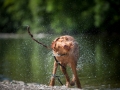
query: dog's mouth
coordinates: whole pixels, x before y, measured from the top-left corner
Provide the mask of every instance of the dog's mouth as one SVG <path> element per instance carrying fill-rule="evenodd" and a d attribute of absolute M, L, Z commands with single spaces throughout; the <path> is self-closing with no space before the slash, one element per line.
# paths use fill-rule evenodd
<path fill-rule="evenodd" d="M 64 54 L 58 54 L 59 56 L 63 56 L 68 55 L 66 53 Z"/>

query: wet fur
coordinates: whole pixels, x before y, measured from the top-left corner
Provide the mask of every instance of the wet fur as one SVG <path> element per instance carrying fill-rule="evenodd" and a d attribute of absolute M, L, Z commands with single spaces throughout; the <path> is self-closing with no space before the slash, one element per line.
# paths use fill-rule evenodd
<path fill-rule="evenodd" d="M 56 58 L 60 63 L 61 64 L 65 67 L 64 69 L 61 65 L 60 68 L 61 70 L 65 76 L 66 80 L 66 85 L 67 87 L 75 85 L 76 82 L 77 87 L 80 88 L 81 88 L 81 86 L 77 73 L 76 69 L 77 65 L 77 63 L 79 56 L 79 47 L 77 42 L 72 36 L 66 35 L 65 36 L 61 36 L 57 38 L 52 42 L 51 47 L 53 51 L 53 53 Z M 50 84 L 48 85 L 53 86 L 54 86 L 55 82 L 55 78 L 54 76 L 56 73 L 56 72 L 58 65 L 56 62 L 57 61 L 54 61 L 54 65 L 52 74 L 53 74 L 53 77 L 51 77 Z M 70 80 L 70 79 L 66 70 L 66 67 L 67 65 L 71 67 L 73 73 L 73 77 L 71 81 Z"/>

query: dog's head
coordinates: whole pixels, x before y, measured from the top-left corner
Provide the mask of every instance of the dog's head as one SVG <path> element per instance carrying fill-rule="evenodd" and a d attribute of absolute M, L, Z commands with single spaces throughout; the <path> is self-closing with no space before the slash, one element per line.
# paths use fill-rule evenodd
<path fill-rule="evenodd" d="M 58 38 L 57 38 L 52 42 L 51 47 L 53 50 L 55 52 L 60 55 L 61 54 L 65 54 L 69 53 L 70 49 L 71 50 L 73 46 L 73 44 L 71 40 L 73 39 L 68 36 L 63 36 Z"/>

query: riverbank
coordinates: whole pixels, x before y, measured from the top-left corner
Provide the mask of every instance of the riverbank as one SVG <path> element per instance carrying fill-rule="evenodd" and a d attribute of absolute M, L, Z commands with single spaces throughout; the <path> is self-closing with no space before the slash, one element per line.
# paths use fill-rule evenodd
<path fill-rule="evenodd" d="M 12 80 L 14 81 L 3 80 L 5 81 L 0 82 L 0 90 L 79 90 L 81 89 L 73 88 L 68 88 L 65 86 L 55 86 L 53 87 L 41 84 L 33 83 L 25 83 L 22 81 L 18 81 Z"/>

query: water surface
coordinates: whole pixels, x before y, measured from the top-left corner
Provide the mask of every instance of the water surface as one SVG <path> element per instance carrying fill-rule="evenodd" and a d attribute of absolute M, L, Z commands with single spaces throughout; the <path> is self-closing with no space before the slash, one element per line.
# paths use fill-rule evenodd
<path fill-rule="evenodd" d="M 78 73 L 81 83 L 83 87 L 93 87 L 97 88 L 101 87 L 112 88 L 119 88 L 120 86 L 120 59 L 119 61 L 120 55 L 120 38 L 116 37 L 99 36 L 83 35 L 78 35 L 74 36 L 79 43 L 80 49 L 80 57 L 78 63 Z M 29 37 L 20 38 L 16 38 L 12 37 L 14 38 L 1 38 L 0 41 L 0 74 L 13 80 L 17 80 L 27 82 L 33 82 L 43 84 L 49 84 L 50 77 L 51 77 L 54 59 L 52 55 L 52 51 L 48 50 L 35 42 Z M 40 41 L 46 44 L 46 45 L 50 45 L 52 40 L 57 36 L 53 35 L 48 35 L 48 36 L 37 38 Z M 60 78 L 63 83 L 65 83 L 65 79 L 58 67 L 57 74 L 58 75 L 60 75 Z M 68 72 L 70 75 L 70 77 L 72 77 L 72 73 L 70 68 L 68 68 Z M 58 81 L 56 79 L 56 85 L 60 85 Z"/>

